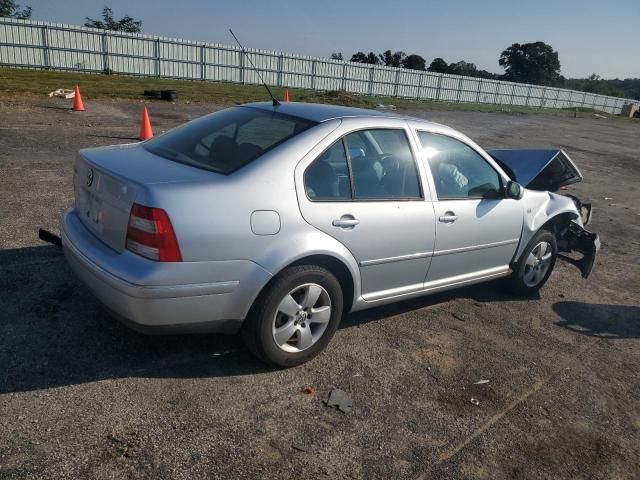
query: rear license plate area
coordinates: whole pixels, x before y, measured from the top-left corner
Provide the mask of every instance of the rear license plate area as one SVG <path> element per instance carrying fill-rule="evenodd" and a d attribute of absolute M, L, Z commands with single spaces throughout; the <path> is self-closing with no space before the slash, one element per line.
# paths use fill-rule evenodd
<path fill-rule="evenodd" d="M 80 212 L 83 222 L 89 226 L 94 230 L 100 232 L 102 231 L 104 213 L 101 200 L 90 192 L 82 189 L 79 189 L 76 199 L 76 209 Z"/>

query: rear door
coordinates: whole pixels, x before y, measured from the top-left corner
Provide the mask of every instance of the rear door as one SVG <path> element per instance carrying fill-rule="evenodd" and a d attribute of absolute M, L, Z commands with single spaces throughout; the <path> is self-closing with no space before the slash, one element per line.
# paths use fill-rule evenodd
<path fill-rule="evenodd" d="M 505 198 L 503 184 L 505 179 L 475 148 L 460 139 L 437 133 L 418 131 L 418 136 L 421 143 L 425 167 L 429 169 L 431 182 L 436 196 L 433 203 L 436 221 L 436 239 L 433 259 L 425 283 L 425 288 L 436 287 L 442 284 L 452 284 L 506 273 L 518 245 L 523 225 L 523 202 Z"/>
<path fill-rule="evenodd" d="M 366 301 L 420 290 L 430 263 L 434 245 L 434 216 L 432 204 L 425 196 L 414 148 L 404 127 L 398 127 L 405 122 L 395 121 L 395 127 L 385 126 L 358 129 L 342 135 L 320 154 L 303 165 L 304 171 L 299 195 L 301 211 L 307 222 L 338 240 L 348 248 L 360 265 L 362 293 Z"/>

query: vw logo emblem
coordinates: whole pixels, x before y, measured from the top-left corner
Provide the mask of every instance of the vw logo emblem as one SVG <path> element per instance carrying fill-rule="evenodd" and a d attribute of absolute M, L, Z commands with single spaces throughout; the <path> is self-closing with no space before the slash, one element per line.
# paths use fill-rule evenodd
<path fill-rule="evenodd" d="M 92 185 L 94 178 L 94 173 L 92 169 L 89 169 L 89 170 L 86 177 L 86 186 L 89 187 Z"/>

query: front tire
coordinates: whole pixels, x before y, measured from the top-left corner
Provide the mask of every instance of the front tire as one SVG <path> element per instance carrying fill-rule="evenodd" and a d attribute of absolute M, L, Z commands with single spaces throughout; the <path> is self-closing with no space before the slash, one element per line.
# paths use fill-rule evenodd
<path fill-rule="evenodd" d="M 243 337 L 248 348 L 258 357 L 264 361 L 280 367 L 292 367 L 308 361 L 324 350 L 333 336 L 342 317 L 343 307 L 343 293 L 339 282 L 334 275 L 323 267 L 308 265 L 287 268 L 262 292 L 254 304 L 243 328 Z"/>
<path fill-rule="evenodd" d="M 539 230 L 528 243 L 516 265 L 512 274 L 508 280 L 510 289 L 515 293 L 527 296 L 534 296 L 547 281 L 553 270 L 557 256 L 557 245 L 555 236 L 550 232 L 546 230 Z"/>

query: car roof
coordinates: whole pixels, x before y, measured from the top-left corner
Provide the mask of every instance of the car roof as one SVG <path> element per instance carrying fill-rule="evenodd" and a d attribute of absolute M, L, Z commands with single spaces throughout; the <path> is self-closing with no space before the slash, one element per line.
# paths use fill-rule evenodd
<path fill-rule="evenodd" d="M 359 108 L 325 104 L 294 102 L 282 102 L 275 107 L 272 102 L 255 102 L 241 105 L 247 107 L 258 108 L 266 111 L 282 113 L 320 123 L 334 119 L 349 118 L 388 118 L 399 119 L 421 123 L 423 128 L 439 130 L 443 132 L 460 134 L 459 132 L 448 126 L 413 116 L 393 113 L 393 112 Z"/>
<path fill-rule="evenodd" d="M 242 105 L 265 110 L 286 114 L 309 120 L 316 122 L 322 122 L 338 118 L 353 117 L 381 117 L 408 118 L 390 112 L 373 110 L 351 107 L 323 104 L 295 102 L 282 102 L 275 107 L 271 102 L 256 102 Z"/>

